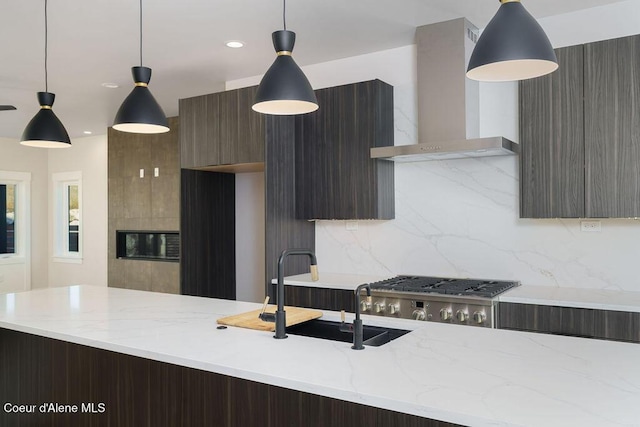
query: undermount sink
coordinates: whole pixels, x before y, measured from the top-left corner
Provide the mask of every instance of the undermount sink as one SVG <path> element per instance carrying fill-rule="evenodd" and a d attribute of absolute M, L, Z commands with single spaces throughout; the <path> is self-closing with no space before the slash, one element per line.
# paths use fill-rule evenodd
<path fill-rule="evenodd" d="M 337 322 L 321 320 L 312 320 L 285 328 L 287 333 L 293 335 L 298 335 L 329 340 L 345 342 L 349 343 L 353 341 L 353 333 L 349 332 L 344 332 L 340 330 L 341 322 Z M 410 332 L 409 330 L 405 330 L 364 325 L 363 328 L 363 344 L 370 346 L 381 346 L 393 340 Z"/>

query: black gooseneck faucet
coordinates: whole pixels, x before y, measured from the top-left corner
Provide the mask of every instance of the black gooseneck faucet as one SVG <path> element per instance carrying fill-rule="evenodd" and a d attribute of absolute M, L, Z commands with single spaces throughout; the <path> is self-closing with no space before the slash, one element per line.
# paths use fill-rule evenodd
<path fill-rule="evenodd" d="M 356 350 L 360 350 L 364 349 L 363 340 L 363 323 L 360 317 L 360 296 L 362 289 L 366 289 L 367 296 L 371 296 L 371 289 L 369 284 L 363 284 L 358 286 L 355 290 L 355 319 L 353 322 L 353 344 L 352 349 Z"/>
<path fill-rule="evenodd" d="M 284 309 L 284 274 L 283 270 L 285 258 L 290 255 L 307 255 L 310 259 L 310 268 L 311 278 L 314 282 L 319 280 L 317 265 L 317 260 L 313 251 L 309 249 L 287 249 L 282 252 L 278 260 L 277 295 L 277 310 L 275 314 L 269 313 L 263 313 L 259 314 L 259 318 L 264 321 L 271 322 L 275 322 L 275 333 L 274 338 L 279 339 L 287 338 L 286 331 L 286 313 Z"/>

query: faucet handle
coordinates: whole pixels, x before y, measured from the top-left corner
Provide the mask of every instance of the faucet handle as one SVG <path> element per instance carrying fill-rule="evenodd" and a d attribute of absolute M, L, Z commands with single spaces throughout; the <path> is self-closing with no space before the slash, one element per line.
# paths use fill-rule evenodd
<path fill-rule="evenodd" d="M 260 314 L 263 314 L 265 311 L 267 307 L 268 303 L 271 297 L 267 296 L 266 297 L 263 304 L 262 309 Z"/>
<path fill-rule="evenodd" d="M 312 281 L 318 281 L 319 279 L 318 268 L 316 264 L 312 264 L 311 266 L 310 264 L 310 269 L 311 277 Z"/>

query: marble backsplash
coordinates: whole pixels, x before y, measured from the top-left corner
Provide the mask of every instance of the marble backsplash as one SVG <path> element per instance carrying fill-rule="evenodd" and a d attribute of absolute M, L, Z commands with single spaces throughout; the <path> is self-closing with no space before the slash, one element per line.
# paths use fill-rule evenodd
<path fill-rule="evenodd" d="M 316 249 L 321 270 L 330 272 L 382 275 L 409 274 L 518 280 L 527 285 L 532 285 L 640 291 L 640 282 L 635 263 L 640 260 L 640 222 L 630 219 L 603 219 L 601 232 L 580 232 L 580 220 L 551 219 L 547 220 L 519 219 L 518 196 L 518 156 L 496 157 L 396 164 L 396 219 L 389 221 L 358 221 L 358 231 L 346 231 L 345 221 L 318 221 L 316 227 Z"/>

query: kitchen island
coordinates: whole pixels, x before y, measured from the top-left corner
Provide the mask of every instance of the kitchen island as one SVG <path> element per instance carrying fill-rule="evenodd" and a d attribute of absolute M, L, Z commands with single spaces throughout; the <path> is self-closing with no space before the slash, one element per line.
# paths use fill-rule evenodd
<path fill-rule="evenodd" d="M 260 304 L 89 286 L 76 286 L 0 295 L 0 367 L 3 380 L 0 386 L 0 400 L 18 405 L 47 403 L 52 395 L 65 395 L 68 403 L 93 403 L 97 409 L 91 420 L 101 420 L 98 404 L 106 402 L 106 414 L 123 421 L 122 408 L 109 407 L 109 400 L 141 402 L 129 411 L 130 425 L 160 425 L 143 418 L 150 413 L 162 419 L 185 419 L 168 407 L 155 408 L 153 401 L 141 399 L 144 391 L 129 388 L 143 372 L 151 373 L 148 388 L 183 401 L 203 399 L 197 391 L 219 386 L 232 395 L 203 402 L 205 419 L 215 419 L 218 412 L 229 420 L 233 411 L 236 420 L 267 405 L 271 409 L 297 405 L 298 416 L 337 410 L 349 411 L 352 407 L 337 406 L 336 402 L 349 402 L 359 407 L 382 408 L 383 412 L 376 412 L 377 423 L 361 419 L 362 425 L 394 425 L 380 420 L 383 416 L 392 421 L 396 412 L 438 421 L 426 425 L 446 425 L 438 422 L 477 426 L 529 425 L 534 426 L 640 426 L 640 345 L 634 344 L 404 320 L 363 316 L 365 324 L 409 329 L 413 331 L 383 346 L 354 351 L 349 344 L 291 335 L 285 340 L 274 340 L 271 333 L 237 328 L 217 329 L 216 318 L 258 309 Z M 104 370 L 114 383 L 103 397 L 98 383 L 86 384 L 83 376 L 68 378 L 64 386 L 54 376 L 84 368 L 83 347 L 98 352 L 88 372 Z M 53 354 L 52 384 L 41 388 L 47 371 L 38 357 L 49 344 L 38 341 L 29 344 L 27 337 L 54 339 L 65 352 Z M 161 381 L 173 365 L 190 370 L 175 381 Z M 8 414 L 0 410 L 0 420 L 29 419 L 39 414 Z M 134 356 L 135 362 L 110 361 L 109 354 Z M 268 397 L 251 388 L 246 384 L 268 385 Z M 324 319 L 336 320 L 340 314 L 325 311 Z M 33 365 L 26 373 L 10 363 Z M 313 408 L 303 406 L 315 397 L 330 399 L 313 403 Z M 296 404 L 291 404 L 291 392 L 302 393 Z M 295 421 L 282 419 L 280 425 L 298 425 Z M 321 425 L 316 417 L 304 425 Z M 86 393 L 72 391 L 74 382 Z M 220 421 L 210 425 L 234 425 Z M 224 382 L 224 377 L 238 380 Z M 210 380 L 206 373 L 217 375 Z"/>

